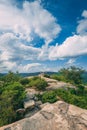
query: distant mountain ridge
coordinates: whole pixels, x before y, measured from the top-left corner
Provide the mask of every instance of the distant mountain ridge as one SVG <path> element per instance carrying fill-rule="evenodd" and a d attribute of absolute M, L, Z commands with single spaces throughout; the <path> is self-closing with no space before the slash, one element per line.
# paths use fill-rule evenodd
<path fill-rule="evenodd" d="M 58 72 L 36 72 L 32 73 L 19 73 L 19 75 L 23 77 L 36 76 L 42 73 L 50 75 L 54 74 L 58 74 Z M 83 72 L 85 73 L 81 76 L 83 77 L 83 82 L 86 83 L 87 83 L 87 72 Z M 7 74 L 8 73 L 0 73 L 0 76 L 3 76 Z"/>
<path fill-rule="evenodd" d="M 52 74 L 57 74 L 59 72 L 35 72 L 33 73 L 19 73 L 20 76 L 25 77 L 32 76 L 36 76 L 42 73 L 51 75 Z M 8 73 L 0 73 L 0 76 L 3 76 L 7 74 Z"/>
<path fill-rule="evenodd" d="M 32 76 L 36 76 L 42 73 L 51 75 L 52 74 L 57 74 L 59 72 L 36 72 L 34 73 L 20 73 L 21 76 L 25 77 Z"/>

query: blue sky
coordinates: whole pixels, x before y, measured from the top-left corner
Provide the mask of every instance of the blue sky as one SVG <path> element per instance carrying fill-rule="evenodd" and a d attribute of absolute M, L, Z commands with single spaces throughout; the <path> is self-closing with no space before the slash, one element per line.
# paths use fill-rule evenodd
<path fill-rule="evenodd" d="M 58 71 L 60 68 L 74 65 L 80 67 L 82 67 L 87 70 L 87 16 L 87 0 L 53 0 L 4 0 L 0 0 L 0 72 L 8 72 L 9 70 L 14 71 L 25 72 L 30 73 L 28 72 L 49 71 Z"/>

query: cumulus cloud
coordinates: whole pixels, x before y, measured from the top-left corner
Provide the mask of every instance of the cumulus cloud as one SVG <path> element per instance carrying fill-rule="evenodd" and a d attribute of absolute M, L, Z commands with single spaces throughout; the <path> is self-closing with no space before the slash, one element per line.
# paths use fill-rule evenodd
<path fill-rule="evenodd" d="M 87 10 L 84 10 L 82 14 L 83 19 L 79 21 L 79 24 L 77 28 L 77 33 L 80 35 L 87 35 Z"/>
<path fill-rule="evenodd" d="M 43 59 L 47 59 L 43 57 L 48 57 L 48 52 L 47 55 L 44 51 L 43 47 L 41 48 L 36 48 L 33 44 L 32 46 L 30 42 L 34 40 L 33 37 L 35 34 L 41 38 L 44 39 L 44 43 L 42 44 L 49 44 L 53 39 L 57 37 L 61 30 L 61 28 L 56 19 L 50 12 L 43 8 L 40 1 L 36 1 L 32 2 L 25 1 L 22 3 L 22 7 L 18 8 L 17 3 L 17 1 L 13 0 L 0 0 L 0 64 L 0 71 L 6 70 L 6 71 L 11 69 L 12 70 L 17 69 L 22 70 L 22 66 L 27 72 L 28 68 L 29 70 L 30 64 L 26 65 L 23 67 L 21 64 L 27 63 L 25 62 L 28 61 L 32 60 L 33 61 L 31 62 L 36 61 Z M 37 65 L 38 67 L 38 64 L 34 64 Z M 17 67 L 20 66 L 20 68 Z M 43 54 L 42 52 L 43 50 Z"/>
<path fill-rule="evenodd" d="M 26 1 L 23 3 L 23 7 L 24 8 L 20 9 L 14 4 L 14 6 L 11 1 L 7 2 L 5 1 L 7 0 L 2 0 L 2 2 L 0 2 L 0 30 L 2 30 L 4 32 L 9 31 L 13 32 L 17 35 L 22 39 L 29 41 L 30 41 L 34 38 L 31 35 L 33 32 L 37 34 L 38 36 L 42 38 L 47 42 L 49 43 L 51 41 L 58 35 L 61 30 L 60 26 L 56 23 L 56 18 L 51 15 L 47 10 L 42 7 L 39 1 L 30 2 Z"/>
<path fill-rule="evenodd" d="M 9 71 L 10 70 L 14 70 L 18 67 L 17 66 L 16 62 L 6 61 L 1 61 L 0 59 L 0 73 Z"/>
<path fill-rule="evenodd" d="M 77 30 L 77 34 L 67 38 L 66 39 L 61 45 L 56 44 L 56 46 L 49 45 L 49 44 L 53 39 L 57 37 L 61 30 L 61 28 L 56 19 L 50 12 L 43 8 L 43 7 L 40 2 L 40 1 L 29 2 L 27 1 L 23 2 L 22 8 L 18 8 L 16 5 L 15 0 L 1 0 L 0 3 L 0 71 L 17 70 L 21 72 L 31 72 L 36 70 L 39 71 L 44 71 L 49 70 L 51 69 L 47 67 L 42 65 L 37 61 L 46 60 L 53 60 L 68 58 L 67 57 L 71 59 L 67 62 L 67 64 L 71 64 L 75 62 L 75 60 L 71 57 L 76 57 L 82 55 L 87 55 L 87 10 L 83 11 L 82 15 L 83 19 L 78 22 Z M 33 33 L 35 36 L 35 34 L 39 36 L 40 38 L 44 39 L 44 44 L 41 48 L 37 48 L 30 44 L 31 41 L 34 40 Z M 29 64 L 31 60 L 33 63 Z M 24 63 L 29 63 L 27 64 Z"/>
<path fill-rule="evenodd" d="M 65 40 L 63 44 L 54 46 L 52 50 L 49 55 L 49 58 L 52 59 L 65 58 L 70 57 L 74 57 L 82 55 L 86 55 L 87 53 L 87 36 L 73 35 L 75 36 L 70 37 Z"/>
<path fill-rule="evenodd" d="M 19 72 L 25 72 L 23 73 L 27 72 L 25 73 L 34 72 L 38 72 L 39 71 L 39 67 L 42 65 L 39 63 L 33 63 L 29 64 L 23 65 L 21 63 L 20 67 L 19 65 L 18 68 L 17 68 Z"/>
<path fill-rule="evenodd" d="M 77 28 L 77 35 L 74 35 L 70 37 L 66 38 L 66 39 L 61 45 L 55 44 L 57 45 L 52 47 L 52 51 L 50 51 L 49 55 L 49 59 L 53 60 L 53 59 L 68 58 L 75 57 L 83 55 L 87 55 L 87 11 L 85 11 L 87 10 L 83 11 L 82 15 L 84 18 L 85 19 L 80 20 L 78 25 Z M 70 63 L 74 61 L 70 59 L 68 63 Z"/>
<path fill-rule="evenodd" d="M 26 45 L 20 42 L 20 40 L 12 33 L 6 33 L 0 36 L 0 64 L 1 62 L 0 67 L 0 71 L 2 71 L 4 67 L 4 70 L 11 70 L 9 69 L 13 70 L 14 68 L 18 68 L 18 67 L 21 63 L 27 61 L 27 60 L 31 60 L 35 61 L 33 60 L 37 59 L 38 56 L 41 51 L 41 49 Z"/>
<path fill-rule="evenodd" d="M 1 52 L 0 59 L 3 60 L 9 60 L 13 61 L 13 60 L 17 62 L 16 60 L 20 61 L 21 60 L 25 60 L 23 59 L 28 60 L 33 60 L 37 57 L 40 52 L 40 50 L 41 49 L 30 46 L 24 44 L 20 42 L 20 41 L 17 37 L 16 38 L 14 34 L 10 33 L 6 33 L 0 36 L 0 54 Z"/>

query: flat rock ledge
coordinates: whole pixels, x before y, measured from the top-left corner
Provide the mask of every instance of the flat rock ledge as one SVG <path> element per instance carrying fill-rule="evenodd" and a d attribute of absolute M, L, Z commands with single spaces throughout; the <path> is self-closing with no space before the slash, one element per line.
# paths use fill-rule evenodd
<path fill-rule="evenodd" d="M 0 130 L 64 130 L 62 129 L 67 130 L 87 130 L 87 110 L 83 109 L 80 108 L 66 103 L 62 101 L 59 101 L 53 104 L 46 103 L 42 109 L 43 110 L 41 110 L 32 116 L 27 118 L 25 118 L 12 124 L 5 126 L 1 127 Z"/>

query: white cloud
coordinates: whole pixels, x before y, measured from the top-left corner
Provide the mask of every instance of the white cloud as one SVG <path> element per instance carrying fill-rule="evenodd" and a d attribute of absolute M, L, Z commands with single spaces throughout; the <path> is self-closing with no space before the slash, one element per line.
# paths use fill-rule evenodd
<path fill-rule="evenodd" d="M 77 33 L 81 35 L 87 35 L 87 10 L 84 10 L 82 14 L 82 15 L 84 19 L 83 19 L 79 21 L 79 25 L 77 27 Z"/>
<path fill-rule="evenodd" d="M 46 42 L 50 42 L 52 40 L 58 35 L 61 30 L 60 26 L 56 23 L 56 18 L 51 15 L 47 10 L 42 7 L 39 1 L 29 2 L 25 1 L 23 4 L 23 8 L 21 9 L 17 8 L 17 6 L 12 4 L 11 2 L 7 2 L 5 3 L 6 0 L 2 1 L 4 2 L 0 2 L 0 30 L 4 31 L 11 31 L 15 33 L 17 36 L 18 34 L 20 38 L 25 40 L 29 41 L 33 40 L 32 39 L 31 35 L 33 31 L 35 33 L 40 37 L 43 38 Z"/>
<path fill-rule="evenodd" d="M 50 72 L 48 71 L 54 72 L 58 72 L 58 70 L 62 67 L 60 66 L 55 66 L 55 67 L 50 65 L 50 66 L 43 63 L 32 63 L 25 65 L 21 65 L 17 68 L 19 72 L 33 73 L 34 72 L 48 72 L 46 71 Z"/>
<path fill-rule="evenodd" d="M 84 19 L 80 20 L 77 27 L 77 35 L 74 35 L 70 37 L 66 38 L 66 39 L 61 45 L 57 45 L 52 47 L 52 51 L 50 51 L 49 55 L 49 59 L 53 60 L 54 58 L 54 60 L 57 59 L 71 57 L 69 58 L 74 57 L 76 57 L 82 55 L 87 55 L 87 10 L 84 10 L 82 14 L 82 17 L 83 15 Z M 69 63 L 75 62 L 74 61 L 70 59 L 68 62 Z"/>
<path fill-rule="evenodd" d="M 71 65 L 74 63 L 75 63 L 76 59 L 72 58 L 70 58 L 67 62 L 66 64 Z"/>
<path fill-rule="evenodd" d="M 6 61 L 0 59 L 0 73 L 3 72 L 8 72 L 10 70 L 15 70 L 16 71 L 17 66 L 16 62 Z"/>
<path fill-rule="evenodd" d="M 0 70 L 1 72 L 4 67 L 4 70 L 8 70 L 12 69 L 11 70 L 15 68 L 13 67 L 17 68 L 21 63 L 26 61 L 29 60 L 33 60 L 33 61 L 37 59 L 38 56 L 41 51 L 41 49 L 26 45 L 25 45 L 22 43 L 20 41 L 16 36 L 13 35 L 15 34 L 10 33 L 6 33 L 0 36 L 0 59 L 1 67 L 0 65 Z"/>
<path fill-rule="evenodd" d="M 82 55 L 86 55 L 87 53 L 87 36 L 73 35 L 75 36 L 70 37 L 65 40 L 63 44 L 54 46 L 52 49 L 52 50 L 49 54 L 49 58 L 53 60 L 53 59 L 64 58 L 70 57 L 74 57 Z"/>
<path fill-rule="evenodd" d="M 48 59 L 48 54 L 47 50 L 44 50 L 44 47 L 40 48 L 33 47 L 33 44 L 32 47 L 30 41 L 34 40 L 33 39 L 33 33 L 44 39 L 44 44 L 47 44 L 53 40 L 58 35 L 61 30 L 61 27 L 57 23 L 56 19 L 52 14 L 42 7 L 40 1 L 29 2 L 27 1 L 23 2 L 23 8 L 19 8 L 15 5 L 18 4 L 14 1 L 16 0 L 1 0 L 0 3 L 0 63 L 1 63 L 0 67 L 0 71 L 5 70 L 14 70 L 18 68 L 19 65 L 23 63 L 23 64 L 27 62 L 25 61 L 29 61 L 31 60 L 35 62 L 35 61 L 45 59 L 43 60 Z M 23 68 L 27 70 L 29 68 L 30 64 L 28 65 L 22 66 Z M 28 41 L 28 46 L 27 44 Z"/>
<path fill-rule="evenodd" d="M 19 72 L 24 72 L 28 73 L 33 72 L 38 72 L 39 71 L 39 67 L 42 65 L 39 63 L 32 63 L 30 64 L 17 66 L 19 67 L 17 68 Z"/>
<path fill-rule="evenodd" d="M 15 62 L 22 60 L 35 60 L 33 59 L 37 58 L 38 54 L 39 54 L 41 49 L 26 45 L 25 45 L 22 43 L 20 41 L 17 37 L 13 36 L 15 35 L 11 33 L 6 33 L 0 36 L 0 54 L 1 52 L 0 59 L 3 60 L 15 60 Z"/>
<path fill-rule="evenodd" d="M 87 10 L 84 10 L 82 14 L 83 17 L 86 18 L 87 18 Z"/>
<path fill-rule="evenodd" d="M 55 17 L 45 9 L 44 9 L 39 1 L 30 2 L 26 1 L 23 4 L 23 8 L 19 9 L 16 5 L 11 2 L 15 2 L 11 0 L 1 0 L 0 3 L 0 71 L 17 70 L 21 72 L 28 72 L 41 71 L 52 70 L 56 70 L 56 68 L 50 68 L 46 66 L 39 63 L 38 64 L 38 60 L 53 60 L 68 58 L 67 57 L 71 59 L 67 62 L 67 64 L 71 64 L 75 62 L 75 61 L 76 60 L 71 57 L 76 57 L 82 55 L 87 55 L 87 12 L 86 10 L 82 13 L 83 19 L 79 21 L 79 23 L 77 27 L 77 34 L 79 35 L 74 35 L 70 37 L 66 38 L 66 40 L 60 45 L 56 44 L 56 46 L 52 46 L 48 45 L 60 32 L 61 28 L 57 22 Z M 31 47 L 30 41 L 34 40 L 33 39 L 33 33 L 44 39 L 45 44 L 40 48 L 33 47 L 33 44 Z M 25 64 L 30 60 L 35 63 L 29 64 Z M 27 44 L 26 42 L 28 42 L 28 46 Z M 25 41 L 25 43 L 22 42 Z"/>

